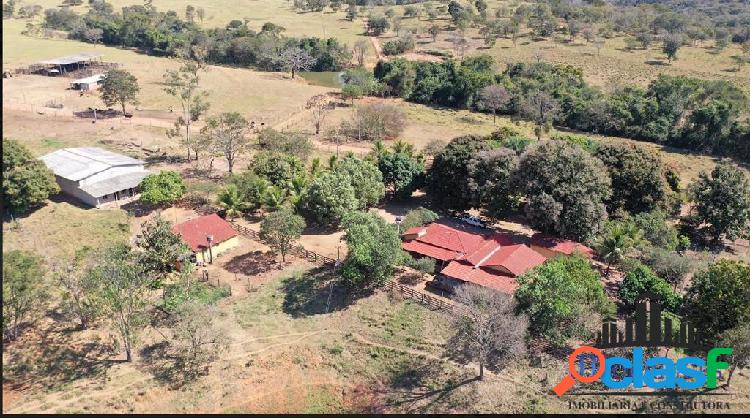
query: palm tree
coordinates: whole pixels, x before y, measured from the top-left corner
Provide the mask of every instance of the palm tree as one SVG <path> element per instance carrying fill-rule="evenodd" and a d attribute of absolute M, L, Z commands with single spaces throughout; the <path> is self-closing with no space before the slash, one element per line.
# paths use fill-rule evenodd
<path fill-rule="evenodd" d="M 610 222 L 607 226 L 605 233 L 601 236 L 597 246 L 598 252 L 607 263 L 607 268 L 605 275 L 609 276 L 610 270 L 612 265 L 621 263 L 630 252 L 643 241 L 643 232 L 631 222 Z"/>
<path fill-rule="evenodd" d="M 275 210 L 279 208 L 284 204 L 286 195 L 286 191 L 278 186 L 270 185 L 265 191 L 263 198 L 263 205 L 267 210 L 271 211 Z"/>
<path fill-rule="evenodd" d="M 399 153 L 407 155 L 411 157 L 414 156 L 415 150 L 414 145 L 406 142 L 402 140 L 397 140 L 392 147 L 394 153 Z"/>
<path fill-rule="evenodd" d="M 323 169 L 320 158 L 317 157 L 312 160 L 310 167 L 310 178 L 315 178 L 322 174 L 323 170 Z"/>
<path fill-rule="evenodd" d="M 240 192 L 235 184 L 230 184 L 220 192 L 218 198 L 218 205 L 225 209 L 228 217 L 235 218 L 242 215 L 242 213 L 250 208 L 250 205 L 245 201 L 244 197 Z"/>
<path fill-rule="evenodd" d="M 376 157 L 377 156 L 383 155 L 388 153 L 388 149 L 387 148 L 382 140 L 376 140 L 373 144 L 373 153 Z"/>

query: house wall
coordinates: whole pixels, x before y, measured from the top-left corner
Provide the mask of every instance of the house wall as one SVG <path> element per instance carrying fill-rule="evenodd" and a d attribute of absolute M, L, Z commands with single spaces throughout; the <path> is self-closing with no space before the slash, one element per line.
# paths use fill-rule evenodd
<path fill-rule="evenodd" d="M 55 176 L 58 183 L 63 193 L 70 195 L 90 206 L 95 207 L 99 205 L 98 199 L 81 190 L 78 182 L 66 179 L 59 176 Z"/>
<path fill-rule="evenodd" d="M 225 241 L 212 246 L 212 250 L 214 261 L 221 254 L 239 245 L 239 236 L 236 236 Z M 208 263 L 210 259 L 209 252 L 207 248 L 202 251 L 196 252 L 196 258 L 198 262 Z"/>

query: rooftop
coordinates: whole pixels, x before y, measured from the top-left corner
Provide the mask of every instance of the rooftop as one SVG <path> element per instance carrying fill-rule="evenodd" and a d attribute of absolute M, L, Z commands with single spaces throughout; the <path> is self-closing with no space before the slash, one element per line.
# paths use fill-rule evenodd
<path fill-rule="evenodd" d="M 78 181 L 99 173 L 113 167 L 132 166 L 143 166 L 145 162 L 99 148 L 89 147 L 83 148 L 69 148 L 61 149 L 45 155 L 40 158 L 57 176 L 74 181 Z"/>
<path fill-rule="evenodd" d="M 541 233 L 536 233 L 531 238 L 530 245 L 537 246 L 556 252 L 568 255 L 572 254 L 575 252 L 579 252 L 588 257 L 588 258 L 592 258 L 595 252 L 590 248 L 580 243 L 570 240 L 552 237 Z"/>
<path fill-rule="evenodd" d="M 59 57 L 47 60 L 39 61 L 39 64 L 52 65 L 64 65 L 75 64 L 75 63 L 88 61 L 102 56 L 102 54 L 90 52 L 83 52 L 73 55 Z"/>
<path fill-rule="evenodd" d="M 461 261 L 453 261 L 441 271 L 443 275 L 466 282 L 474 283 L 474 284 L 494 289 L 505 293 L 512 294 L 518 286 L 516 280 L 512 277 L 494 272 L 487 271 L 479 267 L 476 267 Z"/>
<path fill-rule="evenodd" d="M 213 235 L 212 245 L 218 244 L 238 235 L 229 223 L 216 214 L 197 217 L 173 226 L 171 230 L 181 236 L 188 246 L 195 252 L 208 247 L 207 235 Z"/>
<path fill-rule="evenodd" d="M 89 84 L 98 82 L 103 79 L 104 79 L 105 75 L 106 74 L 98 74 L 75 80 L 70 83 L 73 84 Z"/>

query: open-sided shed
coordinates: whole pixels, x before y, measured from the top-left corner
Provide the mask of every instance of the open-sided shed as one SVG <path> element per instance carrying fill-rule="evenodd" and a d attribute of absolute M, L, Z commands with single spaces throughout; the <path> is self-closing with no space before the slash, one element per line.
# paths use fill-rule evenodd
<path fill-rule="evenodd" d="M 44 71 L 49 75 L 58 75 L 84 68 L 94 62 L 101 62 L 102 54 L 91 52 L 82 52 L 74 55 L 64 56 L 40 61 L 31 66 L 34 71 Z"/>

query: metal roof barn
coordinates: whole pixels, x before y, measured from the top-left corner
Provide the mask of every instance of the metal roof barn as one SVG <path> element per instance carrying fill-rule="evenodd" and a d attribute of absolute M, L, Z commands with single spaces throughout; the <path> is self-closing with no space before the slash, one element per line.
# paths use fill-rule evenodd
<path fill-rule="evenodd" d="M 144 168 L 144 162 L 139 160 L 99 148 L 88 147 L 84 148 L 68 148 L 55 151 L 40 158 L 54 173 L 63 191 L 76 197 L 94 206 L 113 200 L 119 200 L 124 197 L 132 197 L 143 179 L 152 173 Z"/>
<path fill-rule="evenodd" d="M 90 61 L 94 59 L 102 57 L 102 54 L 96 53 L 87 52 L 83 52 L 78 54 L 60 57 L 55 58 L 47 60 L 39 61 L 39 64 L 48 65 L 53 65 L 57 66 L 62 65 L 68 65 Z"/>

